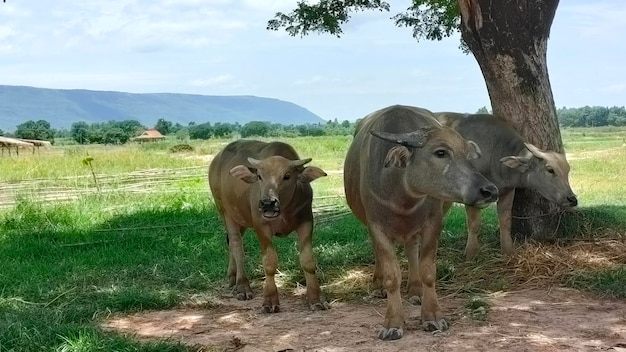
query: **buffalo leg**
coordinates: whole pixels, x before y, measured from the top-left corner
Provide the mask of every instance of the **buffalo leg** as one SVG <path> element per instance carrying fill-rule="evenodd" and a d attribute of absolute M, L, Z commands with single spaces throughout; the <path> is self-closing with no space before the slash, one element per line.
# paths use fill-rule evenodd
<path fill-rule="evenodd" d="M 407 282 L 408 299 L 410 303 L 415 305 L 420 304 L 423 292 L 419 271 L 419 243 L 417 239 L 414 239 L 405 244 L 405 253 L 408 260 L 408 284 Z"/>
<path fill-rule="evenodd" d="M 498 219 L 499 223 L 500 233 L 501 249 L 503 254 L 510 256 L 514 254 L 513 244 L 511 235 L 512 207 L 515 193 L 514 188 L 500 195 L 497 204 Z"/>
<path fill-rule="evenodd" d="M 376 259 L 374 265 L 373 279 L 371 289 L 373 297 L 383 298 L 387 297 L 386 292 L 383 286 L 383 273 L 380 265 L 378 259 Z"/>
<path fill-rule="evenodd" d="M 431 223 L 427 224 L 423 233 L 419 254 L 419 274 L 422 281 L 423 291 L 421 313 L 424 329 L 428 331 L 443 331 L 448 329 L 448 323 L 443 317 L 439 304 L 435 287 L 436 277 L 436 259 L 438 243 L 442 226 L 442 217 L 432 217 Z"/>
<path fill-rule="evenodd" d="M 227 272 L 229 281 L 229 288 L 235 288 L 237 281 L 237 263 L 235 259 L 235 257 L 232 250 L 230 250 L 230 240 L 228 234 L 227 235 L 227 242 L 229 246 L 229 261 L 228 268 Z M 239 234 L 243 234 L 246 229 L 245 227 L 240 227 Z M 242 252 L 243 254 L 243 250 L 242 248 Z"/>
<path fill-rule="evenodd" d="M 328 304 L 320 299 L 321 292 L 318 279 L 315 272 L 316 270 L 316 263 L 313 255 L 312 244 L 312 237 L 313 225 L 312 221 L 308 221 L 299 226 L 297 230 L 298 238 L 299 260 L 305 275 L 307 296 L 308 301 L 312 310 L 324 310 L 328 308 Z"/>
<path fill-rule="evenodd" d="M 404 310 L 402 304 L 400 289 L 401 277 L 401 272 L 392 242 L 382 230 L 374 225 L 370 225 L 370 233 L 374 249 L 376 260 L 376 264 L 381 273 L 383 286 L 386 291 L 387 297 L 387 308 L 385 318 L 384 326 L 379 333 L 378 337 L 383 340 L 395 340 L 402 337 L 405 323 L 405 319 Z"/>
<path fill-rule="evenodd" d="M 264 296 L 262 307 L 263 312 L 268 313 L 277 313 L 280 311 L 279 304 L 279 300 L 277 288 L 275 282 L 275 278 L 278 262 L 277 254 L 271 240 L 273 235 L 270 233 L 259 233 L 257 232 L 261 247 L 263 261 L 263 265 L 265 272 L 265 278 L 263 294 Z"/>
<path fill-rule="evenodd" d="M 229 284 L 233 288 L 238 300 L 248 300 L 252 298 L 252 291 L 247 277 L 245 272 L 244 259 L 244 254 L 242 234 L 245 228 L 238 225 L 231 218 L 225 217 L 225 223 L 228 235 L 229 257 L 229 264 L 228 268 Z"/>
<path fill-rule="evenodd" d="M 466 222 L 468 231 L 468 235 L 465 252 L 467 261 L 473 259 L 478 253 L 480 249 L 481 245 L 478 236 L 480 232 L 482 218 L 481 220 L 480 208 L 465 205 L 466 215 Z"/>

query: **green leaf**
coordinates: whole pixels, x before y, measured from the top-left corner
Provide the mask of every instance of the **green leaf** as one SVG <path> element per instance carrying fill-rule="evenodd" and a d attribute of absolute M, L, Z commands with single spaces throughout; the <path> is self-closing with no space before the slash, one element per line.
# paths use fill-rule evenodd
<path fill-rule="evenodd" d="M 92 156 L 88 156 L 86 157 L 82 160 L 82 164 L 86 166 L 88 166 L 91 162 L 92 161 L 94 160 Z"/>

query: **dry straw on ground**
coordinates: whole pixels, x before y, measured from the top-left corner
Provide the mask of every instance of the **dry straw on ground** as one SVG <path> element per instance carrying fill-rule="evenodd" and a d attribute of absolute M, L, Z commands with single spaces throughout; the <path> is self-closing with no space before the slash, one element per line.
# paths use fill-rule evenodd
<path fill-rule="evenodd" d="M 594 240 L 575 240 L 562 243 L 545 244 L 529 241 L 520 247 L 516 256 L 512 261 L 515 265 L 514 275 L 519 281 L 521 286 L 528 287 L 541 287 L 562 284 L 575 272 L 582 272 L 592 270 L 605 269 L 622 265 L 626 265 L 626 239 L 617 237 L 608 239 L 601 238 Z"/>

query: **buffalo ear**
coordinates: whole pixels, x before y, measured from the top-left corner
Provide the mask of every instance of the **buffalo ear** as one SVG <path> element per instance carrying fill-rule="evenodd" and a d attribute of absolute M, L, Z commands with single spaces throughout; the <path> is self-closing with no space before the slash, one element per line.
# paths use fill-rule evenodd
<path fill-rule="evenodd" d="M 327 176 L 326 172 L 319 168 L 314 166 L 308 166 L 307 168 L 306 166 L 298 176 L 298 180 L 303 183 L 309 183 L 321 177 Z"/>
<path fill-rule="evenodd" d="M 240 179 L 247 183 L 253 183 L 257 181 L 258 180 L 258 176 L 256 173 L 256 169 L 252 169 L 243 165 L 240 165 L 233 167 L 229 172 L 232 176 Z"/>
<path fill-rule="evenodd" d="M 474 142 L 470 140 L 468 140 L 468 142 L 470 149 L 468 156 L 469 159 L 478 159 L 481 157 L 482 153 L 478 145 Z"/>
<path fill-rule="evenodd" d="M 500 159 L 500 162 L 506 166 L 510 168 L 514 169 L 521 173 L 526 172 L 529 168 L 529 163 L 530 159 L 529 157 L 517 156 L 508 156 Z"/>
<path fill-rule="evenodd" d="M 411 152 L 407 147 L 403 146 L 393 146 L 388 152 L 385 159 L 384 164 L 384 168 L 391 167 L 404 168 L 408 165 L 410 160 Z"/>

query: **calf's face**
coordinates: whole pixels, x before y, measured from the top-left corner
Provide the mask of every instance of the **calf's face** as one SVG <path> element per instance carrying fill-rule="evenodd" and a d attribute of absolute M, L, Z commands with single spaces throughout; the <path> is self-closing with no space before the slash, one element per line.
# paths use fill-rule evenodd
<path fill-rule="evenodd" d="M 502 164 L 520 173 L 527 187 L 536 191 L 550 201 L 557 204 L 562 207 L 575 207 L 578 203 L 577 198 L 570 186 L 569 181 L 569 175 L 570 167 L 564 155 L 550 151 L 543 151 L 530 143 L 526 143 L 526 148 L 518 156 L 510 156 L 500 159 Z"/>
<path fill-rule="evenodd" d="M 258 197 L 258 209 L 264 219 L 269 220 L 277 218 L 281 213 L 284 206 L 290 204 L 293 198 L 299 183 L 309 183 L 318 178 L 327 175 L 324 171 L 319 168 L 311 166 L 305 167 L 304 165 L 310 162 L 311 158 L 299 160 L 290 160 L 280 156 L 273 156 L 260 160 L 252 158 L 248 158 L 249 166 L 243 165 L 236 166 L 229 171 L 231 175 L 240 179 L 249 184 L 256 184 L 256 190 L 259 192 L 253 196 Z"/>
<path fill-rule="evenodd" d="M 432 197 L 448 201 L 459 202 L 478 207 L 483 207 L 497 200 L 498 191 L 497 187 L 483 176 L 470 164 L 470 160 L 480 157 L 480 149 L 474 142 L 465 140 L 455 131 L 446 127 L 433 126 L 422 128 L 416 131 L 409 133 L 396 134 L 372 131 L 372 135 L 397 144 L 388 151 L 385 161 L 385 167 L 395 167 L 405 169 L 403 180 L 404 186 L 409 193 L 420 194 L 427 194 Z"/>

